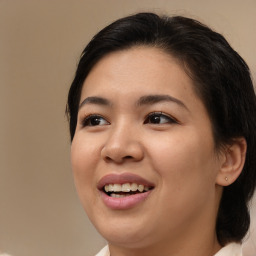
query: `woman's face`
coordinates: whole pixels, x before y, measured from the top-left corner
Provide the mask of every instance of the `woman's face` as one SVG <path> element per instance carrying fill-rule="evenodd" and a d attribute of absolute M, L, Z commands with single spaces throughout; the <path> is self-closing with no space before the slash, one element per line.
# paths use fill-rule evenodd
<path fill-rule="evenodd" d="M 145 246 L 163 241 L 180 241 L 192 236 L 202 235 L 206 237 L 208 233 L 214 233 L 216 215 L 220 194 L 219 189 L 215 182 L 220 166 L 220 159 L 216 156 L 210 120 L 202 102 L 194 92 L 191 79 L 187 75 L 175 59 L 158 49 L 147 47 L 138 47 L 109 54 L 97 63 L 89 74 L 84 83 L 82 91 L 77 126 L 71 149 L 72 168 L 78 193 L 84 208 L 92 222 L 103 236 L 111 243 L 133 247 Z"/>

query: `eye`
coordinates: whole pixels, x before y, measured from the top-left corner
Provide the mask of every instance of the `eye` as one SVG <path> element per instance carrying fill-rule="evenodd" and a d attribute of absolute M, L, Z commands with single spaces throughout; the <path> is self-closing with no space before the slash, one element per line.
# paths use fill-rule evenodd
<path fill-rule="evenodd" d="M 89 126 L 97 126 L 108 125 L 109 123 L 108 121 L 101 116 L 99 115 L 91 115 L 87 116 L 82 122 L 82 126 L 84 127 Z"/>
<path fill-rule="evenodd" d="M 175 119 L 167 115 L 162 113 L 163 112 L 153 112 L 155 113 L 150 113 L 146 118 L 144 122 L 144 124 L 158 124 L 175 123 L 179 123 Z"/>

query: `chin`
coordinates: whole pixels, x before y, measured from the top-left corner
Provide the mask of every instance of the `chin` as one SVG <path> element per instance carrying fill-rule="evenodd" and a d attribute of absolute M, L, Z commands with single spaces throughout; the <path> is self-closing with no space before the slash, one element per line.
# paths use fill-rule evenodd
<path fill-rule="evenodd" d="M 121 245 L 127 247 L 140 247 L 145 242 L 145 238 L 150 236 L 150 232 L 149 232 L 145 229 L 146 225 L 142 225 L 141 221 L 134 221 L 134 217 L 132 221 L 124 220 L 116 218 L 116 221 L 114 217 L 111 221 L 106 221 L 106 220 L 102 223 L 98 223 L 98 225 L 94 223 L 96 228 L 98 231 L 109 243 Z"/>
<path fill-rule="evenodd" d="M 117 245 L 125 248 L 142 248 L 146 246 L 148 244 L 145 239 L 145 235 L 131 232 L 117 232 L 115 233 L 111 232 L 107 232 L 105 233 L 101 233 L 101 234 L 108 242 L 108 243 Z"/>

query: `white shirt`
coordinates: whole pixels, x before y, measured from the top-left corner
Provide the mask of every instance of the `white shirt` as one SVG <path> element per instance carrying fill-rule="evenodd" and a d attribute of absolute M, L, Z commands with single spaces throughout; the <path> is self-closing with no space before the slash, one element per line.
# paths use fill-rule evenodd
<path fill-rule="evenodd" d="M 214 255 L 215 256 L 242 256 L 242 246 L 239 244 L 235 243 L 231 243 L 229 244 L 221 249 L 221 250 Z M 110 254 L 108 246 L 106 246 L 95 256 L 110 256 Z"/>
<path fill-rule="evenodd" d="M 229 244 L 221 249 L 221 250 L 214 255 L 215 256 L 242 256 L 242 245 L 237 243 L 231 243 Z"/>

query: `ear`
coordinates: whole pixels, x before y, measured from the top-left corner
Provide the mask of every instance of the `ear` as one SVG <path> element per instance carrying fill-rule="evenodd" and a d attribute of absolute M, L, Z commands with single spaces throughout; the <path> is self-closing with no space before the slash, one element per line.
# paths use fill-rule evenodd
<path fill-rule="evenodd" d="M 216 178 L 216 184 L 220 185 L 221 186 L 227 186 L 231 184 L 238 178 L 242 171 L 245 161 L 246 156 L 247 144 L 245 138 L 241 137 L 242 138 L 235 138 L 232 142 L 232 143 L 226 146 L 225 150 L 223 150 L 221 158 L 221 166 Z"/>

